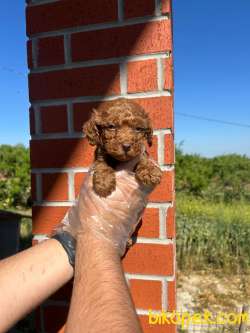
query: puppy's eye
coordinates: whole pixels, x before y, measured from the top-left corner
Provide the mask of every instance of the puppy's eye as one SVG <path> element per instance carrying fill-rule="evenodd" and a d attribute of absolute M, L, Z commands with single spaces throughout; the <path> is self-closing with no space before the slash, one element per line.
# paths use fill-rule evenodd
<path fill-rule="evenodd" d="M 116 126 L 111 124 L 109 125 L 108 126 L 107 124 L 106 129 L 111 130 L 115 130 L 116 128 Z"/>
<path fill-rule="evenodd" d="M 137 127 L 135 128 L 136 132 L 137 132 L 141 133 L 145 131 L 145 129 L 141 127 Z"/>

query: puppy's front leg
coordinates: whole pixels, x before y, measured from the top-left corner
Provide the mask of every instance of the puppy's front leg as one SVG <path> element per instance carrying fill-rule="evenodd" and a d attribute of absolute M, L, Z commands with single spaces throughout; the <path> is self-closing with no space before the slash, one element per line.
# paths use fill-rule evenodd
<path fill-rule="evenodd" d="M 103 161 L 97 161 L 95 164 L 94 172 L 93 177 L 93 187 L 95 191 L 98 195 L 102 197 L 106 197 L 112 193 L 115 189 L 116 187 L 116 183 L 115 174 L 114 170 L 110 167 Z"/>
<path fill-rule="evenodd" d="M 144 185 L 149 186 L 155 186 L 159 184 L 161 180 L 162 174 L 162 172 L 158 165 L 157 165 L 145 155 L 139 162 L 137 165 L 135 175 L 136 179 Z"/>

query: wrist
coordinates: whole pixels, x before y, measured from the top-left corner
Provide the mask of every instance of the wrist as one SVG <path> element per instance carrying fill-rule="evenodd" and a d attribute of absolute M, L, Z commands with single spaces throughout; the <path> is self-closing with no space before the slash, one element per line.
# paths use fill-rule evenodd
<path fill-rule="evenodd" d="M 56 259 L 54 263 L 50 262 L 50 266 L 53 266 L 53 269 L 57 270 L 56 269 L 57 266 L 64 270 L 64 278 L 68 277 L 66 282 L 70 280 L 73 277 L 74 273 L 74 269 L 70 263 L 69 260 L 68 256 L 65 250 L 60 243 L 56 239 L 50 238 L 43 242 L 37 245 L 42 245 L 46 246 L 46 250 L 49 254 L 49 261 L 54 255 Z"/>
<path fill-rule="evenodd" d="M 103 254 L 103 256 L 108 257 L 116 258 L 117 257 L 120 261 L 119 251 L 110 240 L 105 239 L 102 235 L 98 235 L 94 232 L 90 230 L 86 231 L 78 234 L 76 239 L 77 245 L 77 249 L 86 253 L 86 252 L 91 251 L 99 252 Z"/>
<path fill-rule="evenodd" d="M 118 270 L 121 266 L 121 261 L 117 250 L 113 247 L 114 246 L 104 239 L 99 239 L 91 232 L 79 234 L 77 238 L 76 256 L 75 275 L 75 280 L 81 283 L 86 277 L 86 271 L 91 272 L 93 267 L 91 266 L 94 262 L 94 270 L 105 271 L 110 273 Z"/>
<path fill-rule="evenodd" d="M 60 244 L 64 250 L 68 257 L 68 261 L 74 270 L 75 262 L 76 243 L 76 242 L 75 238 L 68 232 L 66 231 L 60 231 L 52 236 L 52 239 L 57 240 Z"/>

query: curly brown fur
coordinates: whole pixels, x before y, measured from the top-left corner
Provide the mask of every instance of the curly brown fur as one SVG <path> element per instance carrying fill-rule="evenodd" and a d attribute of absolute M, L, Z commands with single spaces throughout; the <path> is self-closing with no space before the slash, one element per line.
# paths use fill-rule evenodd
<path fill-rule="evenodd" d="M 95 167 L 93 177 L 93 186 L 95 190 L 100 196 L 105 197 L 109 195 L 114 191 L 116 186 L 115 173 L 113 169 L 105 163 L 97 161 L 95 164 Z"/>
<path fill-rule="evenodd" d="M 136 169 L 136 173 L 135 175 L 137 180 L 146 185 L 150 186 L 159 184 L 161 179 L 162 173 L 162 172 L 159 167 L 152 162 L 152 161 L 145 157 L 143 157 L 139 162 L 137 165 Z"/>
<path fill-rule="evenodd" d="M 153 129 L 149 117 L 142 107 L 136 103 L 128 99 L 120 98 L 110 102 L 105 102 L 96 109 L 94 109 L 91 117 L 88 122 L 84 125 L 83 130 L 87 137 L 90 144 L 97 146 L 95 153 L 95 160 L 93 180 L 94 191 L 101 196 L 105 197 L 112 193 L 115 188 L 115 174 L 114 169 L 118 161 L 125 162 L 141 155 L 141 158 L 135 169 L 136 179 L 146 186 L 154 186 L 159 184 L 162 172 L 158 166 L 149 160 L 144 148 L 145 140 L 150 147 L 152 144 Z"/>

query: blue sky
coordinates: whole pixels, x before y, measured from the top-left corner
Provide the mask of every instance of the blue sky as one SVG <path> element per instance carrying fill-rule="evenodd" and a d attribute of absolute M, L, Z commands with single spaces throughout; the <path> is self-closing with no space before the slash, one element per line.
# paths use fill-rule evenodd
<path fill-rule="evenodd" d="M 250 8 L 250 1 L 242 0 L 237 2 L 230 0 L 192 0 L 186 1 L 174 0 L 174 54 L 175 76 L 175 140 L 177 144 L 184 140 L 183 151 L 189 153 L 197 153 L 208 157 L 221 154 L 236 153 L 250 155 L 250 128 L 226 125 L 182 116 L 181 113 L 245 124 L 250 124 L 250 22 L 249 18 Z M 0 63 L 1 118 L 0 129 L 0 144 L 7 143 L 11 144 L 22 143 L 28 145 L 29 138 L 27 68 L 26 59 L 26 43 L 24 10 L 25 0 L 18 0 L 8 1 L 4 0 L 1 7 L 0 16 L 0 38 L 1 42 Z"/>

